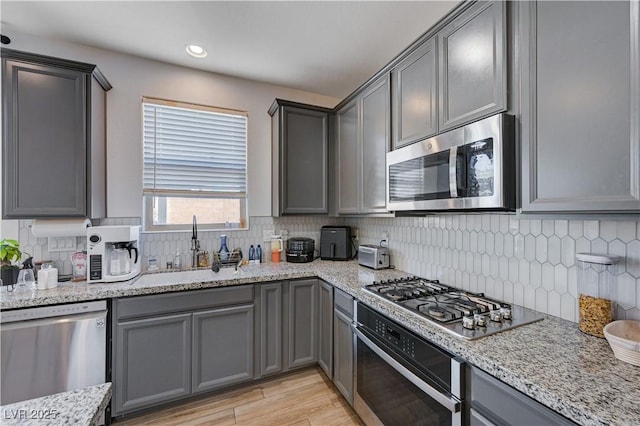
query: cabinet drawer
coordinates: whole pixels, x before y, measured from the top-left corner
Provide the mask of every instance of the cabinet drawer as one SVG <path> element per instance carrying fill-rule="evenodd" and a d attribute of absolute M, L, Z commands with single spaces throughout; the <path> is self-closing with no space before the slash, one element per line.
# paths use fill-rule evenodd
<path fill-rule="evenodd" d="M 351 318 L 353 317 L 353 297 L 342 291 L 336 288 L 334 296 L 334 304 L 336 309 L 342 312 Z"/>
<path fill-rule="evenodd" d="M 246 285 L 244 286 L 238 286 L 174 293 L 125 298 L 117 300 L 117 316 L 118 320 L 140 317 L 170 312 L 178 312 L 187 310 L 192 311 L 200 309 L 229 305 L 249 303 L 253 303 L 253 285 Z"/>
<path fill-rule="evenodd" d="M 527 424 L 554 425 L 576 425 L 573 422 L 506 384 L 478 369 L 471 367 L 470 371 L 471 389 L 471 399 L 470 403 L 475 412 L 480 414 L 481 418 L 486 422 L 500 425 L 505 424 L 521 424 L 523 419 L 527 419 Z M 479 416 L 475 415 L 477 421 Z"/>

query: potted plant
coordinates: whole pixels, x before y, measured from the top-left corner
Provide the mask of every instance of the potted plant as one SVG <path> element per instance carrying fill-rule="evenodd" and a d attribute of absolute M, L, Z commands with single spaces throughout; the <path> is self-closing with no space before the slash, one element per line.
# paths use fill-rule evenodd
<path fill-rule="evenodd" d="M 12 285 L 16 283 L 19 272 L 19 266 L 12 263 L 21 260 L 22 254 L 20 250 L 18 241 L 10 239 L 2 239 L 0 242 L 0 277 L 4 285 Z"/>

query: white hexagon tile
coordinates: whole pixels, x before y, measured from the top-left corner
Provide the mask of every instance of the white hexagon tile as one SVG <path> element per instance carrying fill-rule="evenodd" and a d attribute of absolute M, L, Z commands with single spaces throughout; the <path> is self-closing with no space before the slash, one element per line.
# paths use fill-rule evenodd
<path fill-rule="evenodd" d="M 289 230 L 289 237 L 302 236 L 313 238 L 319 248 L 320 228 L 324 225 L 350 225 L 358 228 L 359 244 L 379 244 L 385 233 L 388 237 L 392 264 L 407 273 L 441 280 L 447 284 L 499 298 L 573 321 L 577 321 L 577 296 L 579 292 L 574 254 L 581 252 L 596 252 L 622 256 L 623 260 L 617 269 L 617 286 L 618 318 L 640 319 L 640 221 L 629 220 L 525 219 L 512 214 L 461 214 L 403 218 L 251 217 L 249 231 L 227 231 L 230 248 L 238 247 L 247 252 L 250 244 L 263 244 L 263 258 L 268 261 L 270 257 L 269 248 L 261 242 L 263 230 Z M 150 255 L 156 256 L 161 266 L 172 260 L 176 250 L 180 249 L 185 266 L 190 247 L 190 232 L 146 233 L 141 236 L 143 264 L 145 268 Z M 64 273 L 70 273 L 69 253 L 48 253 L 47 240 L 33 237 L 29 228 L 31 221 L 24 220 L 19 223 L 19 235 L 24 248 L 38 260 L 53 259 Z M 199 235 L 204 250 L 218 249 L 221 232 L 203 231 Z M 102 219 L 98 225 L 140 225 L 139 218 Z M 85 249 L 84 239 L 77 238 L 78 249 Z"/>

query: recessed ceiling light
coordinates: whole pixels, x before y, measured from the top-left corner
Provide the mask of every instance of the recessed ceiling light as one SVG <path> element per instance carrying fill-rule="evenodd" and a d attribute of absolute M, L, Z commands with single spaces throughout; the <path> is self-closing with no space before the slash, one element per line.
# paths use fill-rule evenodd
<path fill-rule="evenodd" d="M 194 57 L 199 58 L 203 58 L 207 56 L 207 54 L 206 50 L 202 47 L 198 45 L 192 44 L 190 44 L 186 46 L 186 50 L 188 54 Z"/>

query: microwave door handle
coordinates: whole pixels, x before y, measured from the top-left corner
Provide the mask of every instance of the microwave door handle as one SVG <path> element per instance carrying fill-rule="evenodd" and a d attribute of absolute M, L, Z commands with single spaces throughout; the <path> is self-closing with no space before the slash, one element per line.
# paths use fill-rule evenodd
<path fill-rule="evenodd" d="M 458 146 L 453 146 L 455 147 L 450 148 L 449 157 L 449 179 L 450 195 L 453 199 L 458 197 L 457 180 L 457 154 Z"/>

